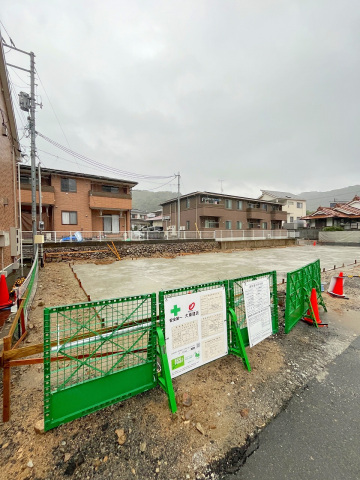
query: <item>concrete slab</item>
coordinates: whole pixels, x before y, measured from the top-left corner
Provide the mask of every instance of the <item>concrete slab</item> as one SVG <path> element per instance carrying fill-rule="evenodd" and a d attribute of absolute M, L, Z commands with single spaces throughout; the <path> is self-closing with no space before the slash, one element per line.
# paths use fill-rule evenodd
<path fill-rule="evenodd" d="M 243 251 L 239 250 L 228 253 L 209 253 L 181 256 L 172 259 L 160 258 L 146 258 L 134 260 L 125 260 L 108 265 L 80 264 L 74 266 L 74 270 L 78 275 L 87 293 L 91 295 L 91 299 L 95 300 L 156 292 L 162 290 L 233 278 L 276 270 L 278 274 L 278 281 L 285 277 L 287 272 L 292 271 L 320 258 L 321 267 L 328 269 L 337 266 L 348 265 L 356 260 L 360 261 L 360 248 L 329 246 L 318 246 L 308 245 L 304 246 Z"/>

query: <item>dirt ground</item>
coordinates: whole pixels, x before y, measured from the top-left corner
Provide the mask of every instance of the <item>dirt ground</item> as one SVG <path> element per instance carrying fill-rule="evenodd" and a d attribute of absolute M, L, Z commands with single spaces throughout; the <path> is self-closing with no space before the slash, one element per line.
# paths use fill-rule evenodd
<path fill-rule="evenodd" d="M 327 364 L 343 351 L 360 331 L 356 323 L 360 308 L 360 277 L 348 278 L 344 287 L 349 300 L 335 299 L 323 293 L 329 314 L 324 314 L 320 307 L 320 316 L 329 322 L 329 327 L 317 329 L 301 322 L 286 336 L 283 332 L 283 307 L 279 307 L 280 333 L 247 350 L 252 370 L 246 372 L 240 359 L 230 355 L 173 380 L 179 411 L 171 415 L 165 393 L 157 388 L 42 434 L 35 433 L 34 425 L 43 418 L 43 368 L 39 365 L 12 368 L 11 421 L 0 425 L 0 479 L 37 480 L 70 478 L 77 479 L 148 479 L 171 480 L 221 478 L 222 474 L 236 471 L 256 446 L 257 433 L 276 415 L 299 389 L 304 389 L 311 378 L 322 373 Z M 68 264 L 64 263 L 50 263 L 40 271 L 37 291 L 29 324 L 29 335 L 24 345 L 42 342 L 43 307 L 86 301 L 86 295 L 80 288 Z M 344 275 L 360 275 L 360 269 L 357 265 L 343 268 Z M 338 270 L 321 274 L 326 283 Z"/>

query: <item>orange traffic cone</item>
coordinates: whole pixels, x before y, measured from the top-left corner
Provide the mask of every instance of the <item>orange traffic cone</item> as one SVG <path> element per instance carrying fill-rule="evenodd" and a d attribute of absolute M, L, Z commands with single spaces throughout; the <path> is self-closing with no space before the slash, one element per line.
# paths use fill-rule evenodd
<path fill-rule="evenodd" d="M 303 317 L 303 320 L 308 323 L 313 324 L 314 324 L 314 320 L 312 317 L 312 313 L 314 315 L 317 326 L 328 326 L 328 324 L 324 324 L 320 319 L 319 314 L 317 299 L 317 293 L 315 288 L 313 288 L 311 292 L 310 301 L 311 307 L 312 305 L 312 311 L 311 313 L 311 309 L 308 309 L 306 316 Z"/>
<path fill-rule="evenodd" d="M 332 296 L 340 298 L 348 298 L 344 295 L 343 291 L 343 287 L 345 278 L 343 276 L 343 272 L 340 272 L 338 277 L 332 277 L 331 281 L 329 286 L 328 293 Z"/>
<path fill-rule="evenodd" d="M 317 242 L 315 240 L 313 243 L 313 246 L 316 246 L 317 244 Z"/>
<path fill-rule="evenodd" d="M 5 275 L 2 274 L 0 280 L 0 309 L 2 309 L 7 308 L 11 306 L 13 302 L 10 299 L 7 285 Z"/>

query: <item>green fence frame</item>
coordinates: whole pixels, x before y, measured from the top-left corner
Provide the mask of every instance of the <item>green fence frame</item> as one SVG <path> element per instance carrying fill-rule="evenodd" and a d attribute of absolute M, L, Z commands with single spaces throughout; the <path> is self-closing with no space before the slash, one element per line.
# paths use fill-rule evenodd
<path fill-rule="evenodd" d="M 272 329 L 272 334 L 276 334 L 279 330 L 277 304 L 278 306 L 277 293 L 277 276 L 276 271 L 268 272 L 239 278 L 231 280 L 229 280 L 229 308 L 235 312 L 237 325 L 240 331 L 243 343 L 245 347 L 249 346 L 249 341 L 248 330 L 246 322 L 246 315 L 244 298 L 242 284 L 251 281 L 261 278 L 268 277 L 270 282 L 270 297 L 271 307 Z M 229 346 L 231 350 L 236 349 L 238 344 L 233 343 Z"/>
<path fill-rule="evenodd" d="M 45 431 L 49 429 L 150 389 L 158 385 L 156 337 L 156 294 L 150 294 L 50 308 L 44 309 L 44 415 Z"/>
<path fill-rule="evenodd" d="M 306 313 L 308 309 L 311 309 L 310 301 L 310 297 L 312 289 L 315 288 L 317 293 L 317 298 L 318 304 L 322 305 L 325 311 L 327 311 L 324 301 L 321 294 L 321 277 L 320 260 L 315 261 L 301 268 L 287 274 L 286 302 L 285 313 L 285 334 L 289 333 L 291 330 Z M 317 326 L 316 320 L 313 325 Z"/>
<path fill-rule="evenodd" d="M 47 308 L 44 309 L 44 423 L 47 430 L 148 390 L 159 385 L 168 396 L 170 410 L 175 413 L 177 409 L 165 345 L 165 312 L 164 303 L 165 297 L 182 295 L 223 287 L 225 287 L 227 319 L 228 325 L 227 332 L 228 352 L 241 358 L 246 369 L 251 370 L 245 348 L 249 344 L 242 284 L 263 277 L 268 277 L 270 281 L 272 328 L 273 333 L 278 332 L 276 271 L 234 279 L 190 286 L 159 292 L 159 322 L 156 316 L 157 302 L 155 293 L 121 298 Z"/>

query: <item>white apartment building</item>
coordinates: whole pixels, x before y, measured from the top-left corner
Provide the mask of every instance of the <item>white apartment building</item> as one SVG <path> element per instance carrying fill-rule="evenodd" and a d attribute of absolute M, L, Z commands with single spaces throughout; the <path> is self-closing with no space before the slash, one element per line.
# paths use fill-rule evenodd
<path fill-rule="evenodd" d="M 282 205 L 282 209 L 287 212 L 287 223 L 292 223 L 298 221 L 302 217 L 306 215 L 306 200 L 302 199 L 298 196 L 288 192 L 273 191 L 265 190 L 261 190 L 262 194 L 258 200 L 275 201 Z"/>

